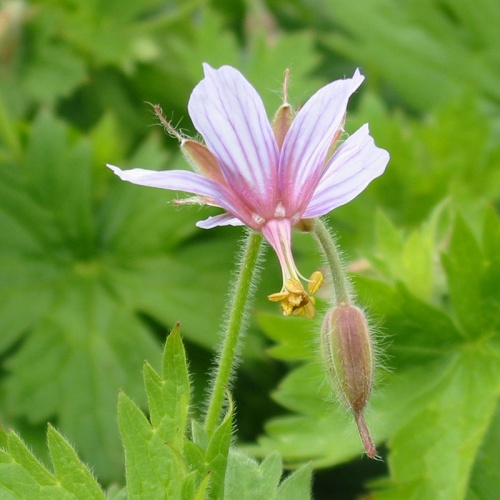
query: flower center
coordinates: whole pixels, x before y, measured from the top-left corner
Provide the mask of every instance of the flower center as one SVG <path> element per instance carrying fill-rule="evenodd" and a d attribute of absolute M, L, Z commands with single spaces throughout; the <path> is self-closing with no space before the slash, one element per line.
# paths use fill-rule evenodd
<path fill-rule="evenodd" d="M 280 292 L 275 293 L 268 296 L 269 300 L 276 302 L 281 302 L 282 313 L 287 316 L 291 314 L 305 316 L 308 318 L 312 318 L 316 312 L 314 307 L 315 301 L 313 295 L 321 286 L 323 282 L 323 276 L 321 272 L 317 271 L 311 275 L 309 280 L 303 277 L 299 272 L 294 261 L 291 246 L 291 231 L 292 225 L 289 218 L 276 218 L 266 221 L 261 230 L 263 234 L 275 251 L 281 266 L 283 281 L 283 286 Z M 302 281 L 307 282 L 307 291 L 304 287 Z"/>
<path fill-rule="evenodd" d="M 292 314 L 299 316 L 304 316 L 309 319 L 314 317 L 315 311 L 315 299 L 312 295 L 321 287 L 324 278 L 322 272 L 316 271 L 311 276 L 307 285 L 307 292 L 299 280 L 295 278 L 291 278 L 286 281 L 281 292 L 275 293 L 268 296 L 269 300 L 275 302 L 281 302 L 281 307 L 284 315 L 288 316 Z"/>

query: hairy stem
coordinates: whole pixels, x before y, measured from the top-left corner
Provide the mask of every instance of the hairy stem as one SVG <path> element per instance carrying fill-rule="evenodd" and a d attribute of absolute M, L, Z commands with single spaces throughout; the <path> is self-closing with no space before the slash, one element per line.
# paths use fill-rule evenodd
<path fill-rule="evenodd" d="M 218 424 L 224 405 L 226 392 L 229 386 L 232 372 L 236 363 L 238 344 L 245 329 L 247 313 L 252 297 L 251 291 L 261 253 L 262 243 L 262 234 L 250 232 L 248 236 L 239 266 L 236 272 L 236 280 L 231 296 L 231 301 L 229 309 L 229 317 L 223 334 L 223 338 L 217 361 L 217 365 L 204 424 L 205 430 L 209 435 L 213 433 Z"/>
<path fill-rule="evenodd" d="M 340 305 L 350 305 L 351 303 L 349 283 L 334 239 L 325 223 L 320 218 L 314 219 L 313 233 L 318 243 L 326 258 L 332 276 L 335 296 L 335 304 Z"/>

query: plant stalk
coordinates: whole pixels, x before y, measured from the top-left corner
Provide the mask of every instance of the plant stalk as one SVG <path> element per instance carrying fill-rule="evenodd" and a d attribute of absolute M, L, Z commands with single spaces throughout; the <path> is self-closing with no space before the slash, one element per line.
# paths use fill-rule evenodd
<path fill-rule="evenodd" d="M 252 288 L 261 254 L 263 236 L 259 233 L 250 232 L 248 236 L 239 267 L 236 272 L 236 281 L 231 297 L 231 302 L 229 308 L 229 317 L 227 321 L 217 362 L 216 372 L 212 387 L 204 424 L 205 431 L 210 436 L 217 427 L 224 406 L 226 393 L 229 387 L 231 378 L 236 362 L 239 341 L 245 330 L 248 310 L 252 297 Z"/>
<path fill-rule="evenodd" d="M 331 274 L 333 280 L 335 300 L 336 305 L 351 305 L 350 285 L 339 254 L 334 238 L 331 234 L 327 226 L 320 218 L 315 219 L 312 231 L 322 251 L 326 258 Z"/>

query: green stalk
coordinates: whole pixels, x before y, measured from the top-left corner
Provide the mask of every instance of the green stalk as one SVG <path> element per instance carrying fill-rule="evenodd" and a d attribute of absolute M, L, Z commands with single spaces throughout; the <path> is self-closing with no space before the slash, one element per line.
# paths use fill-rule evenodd
<path fill-rule="evenodd" d="M 212 387 L 204 425 L 206 433 L 210 436 L 217 427 L 224 405 L 225 398 L 235 364 L 237 355 L 238 343 L 244 332 L 248 309 L 251 301 L 252 295 L 251 291 L 261 253 L 262 243 L 262 234 L 250 232 L 248 236 L 237 274 L 234 288 L 232 292 L 232 299 L 229 309 L 229 317 L 223 335 L 223 339 L 218 358 L 215 377 Z"/>
<path fill-rule="evenodd" d="M 320 218 L 315 219 L 312 231 L 318 243 L 326 258 L 333 280 L 335 300 L 336 305 L 351 305 L 350 290 L 350 286 L 334 239 L 325 223 Z"/>

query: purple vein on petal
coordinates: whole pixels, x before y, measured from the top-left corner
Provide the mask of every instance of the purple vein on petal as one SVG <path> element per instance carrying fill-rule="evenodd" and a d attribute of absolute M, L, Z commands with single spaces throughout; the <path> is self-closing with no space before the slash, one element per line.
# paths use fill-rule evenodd
<path fill-rule="evenodd" d="M 226 179 L 235 192 L 246 198 L 248 202 L 260 205 L 269 200 L 269 187 L 276 175 L 277 155 L 277 148 L 263 104 L 255 89 L 248 83 L 240 73 L 228 66 L 215 70 L 205 64 L 205 79 L 194 89 L 189 104 L 189 112 L 195 126 L 203 136 L 207 145 L 219 160 Z"/>
<path fill-rule="evenodd" d="M 333 82 L 327 85 L 314 94 L 299 112 L 294 120 L 283 145 L 279 173 L 283 194 L 286 205 L 298 211 L 304 210 L 312 195 L 323 173 L 325 166 L 325 160 L 333 138 L 342 125 L 349 98 L 362 82 L 364 78 L 357 70 L 352 78 Z"/>
<path fill-rule="evenodd" d="M 371 181 L 382 174 L 389 160 L 389 155 L 386 151 L 375 146 L 373 139 L 369 134 L 368 125 L 365 124 L 342 144 L 329 161 L 327 168 L 315 191 L 313 196 L 303 216 L 307 218 L 321 216 L 350 201 L 363 191 Z"/>
<path fill-rule="evenodd" d="M 140 185 L 171 190 L 188 192 L 194 194 L 211 198 L 222 208 L 234 214 L 245 218 L 246 208 L 241 200 L 236 197 L 223 186 L 212 180 L 190 171 L 178 170 L 155 171 L 137 168 L 128 170 L 122 170 L 114 165 L 106 165 L 119 177 L 123 180 Z"/>

